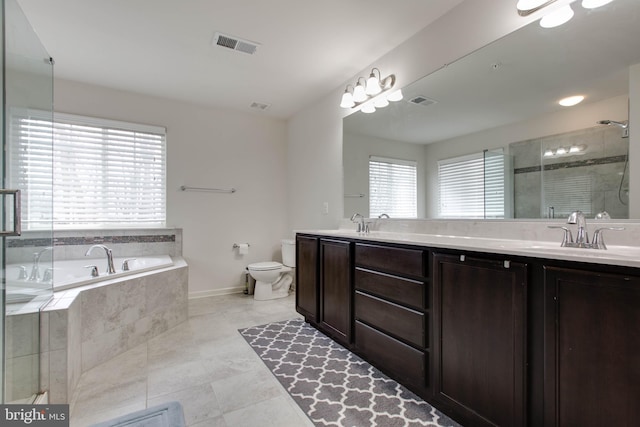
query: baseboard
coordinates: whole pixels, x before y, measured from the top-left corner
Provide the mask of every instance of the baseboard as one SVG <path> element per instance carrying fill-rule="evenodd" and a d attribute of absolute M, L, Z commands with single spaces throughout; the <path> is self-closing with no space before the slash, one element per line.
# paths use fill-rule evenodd
<path fill-rule="evenodd" d="M 188 295 L 188 299 L 194 299 L 215 296 L 227 295 L 240 293 L 244 293 L 245 289 L 245 286 L 238 286 L 236 287 L 224 288 L 205 291 L 190 292 Z"/>

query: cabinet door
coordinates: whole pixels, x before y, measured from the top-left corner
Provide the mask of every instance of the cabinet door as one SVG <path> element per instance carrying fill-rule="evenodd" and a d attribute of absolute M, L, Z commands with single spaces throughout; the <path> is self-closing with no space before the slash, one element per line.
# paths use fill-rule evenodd
<path fill-rule="evenodd" d="M 477 426 L 498 426 L 513 427 L 525 425 L 525 327 L 526 265 L 518 263 L 449 255 L 435 254 L 433 258 L 434 262 L 433 305 L 433 376 L 434 400 L 449 408 L 458 415 L 462 423 Z"/>
<path fill-rule="evenodd" d="M 307 321 L 317 323 L 318 307 L 318 263 L 319 239 L 314 237 L 302 236 L 296 236 L 296 310 L 305 317 Z"/>
<path fill-rule="evenodd" d="M 545 267 L 545 402 L 545 426 L 640 426 L 640 278 L 568 269 Z"/>
<path fill-rule="evenodd" d="M 349 344 L 351 340 L 352 323 L 351 318 L 352 273 L 351 252 L 351 246 L 349 242 L 321 239 L 320 244 L 321 269 L 320 280 L 320 326 L 335 339 L 345 344 Z"/>

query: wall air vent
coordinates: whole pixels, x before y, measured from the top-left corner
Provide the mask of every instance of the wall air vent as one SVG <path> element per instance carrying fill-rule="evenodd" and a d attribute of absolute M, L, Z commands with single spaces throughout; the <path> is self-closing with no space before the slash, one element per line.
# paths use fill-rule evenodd
<path fill-rule="evenodd" d="M 260 45 L 257 43 L 246 40 L 241 39 L 236 37 L 216 32 L 213 39 L 212 44 L 223 47 L 233 50 L 250 54 L 254 54 Z"/>
<path fill-rule="evenodd" d="M 413 98 L 412 98 L 407 102 L 409 102 L 413 104 L 424 106 L 429 106 L 437 103 L 438 101 L 432 99 L 425 96 L 417 96 Z"/>

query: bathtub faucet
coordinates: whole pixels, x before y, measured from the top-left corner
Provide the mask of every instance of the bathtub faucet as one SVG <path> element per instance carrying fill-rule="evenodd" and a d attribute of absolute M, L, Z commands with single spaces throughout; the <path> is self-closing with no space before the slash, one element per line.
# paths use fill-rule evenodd
<path fill-rule="evenodd" d="M 46 247 L 38 252 L 33 253 L 33 264 L 31 272 L 28 280 L 36 282 L 40 279 L 39 266 L 39 261 L 41 257 L 45 252 L 53 250 L 53 247 Z"/>
<path fill-rule="evenodd" d="M 97 244 L 90 247 L 85 254 L 85 256 L 88 256 L 94 248 L 99 248 L 104 249 L 107 257 L 108 267 L 107 265 L 107 270 L 108 274 L 112 274 L 116 273 L 115 267 L 114 266 L 112 250 L 106 246 L 101 244 Z"/>

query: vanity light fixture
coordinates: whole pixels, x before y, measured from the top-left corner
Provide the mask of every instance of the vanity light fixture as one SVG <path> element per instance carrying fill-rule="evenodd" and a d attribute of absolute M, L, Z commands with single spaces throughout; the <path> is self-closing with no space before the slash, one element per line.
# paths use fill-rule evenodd
<path fill-rule="evenodd" d="M 516 5 L 518 12 L 519 16 L 527 16 L 555 2 L 557 0 L 519 0 Z"/>
<path fill-rule="evenodd" d="M 341 108 L 354 108 L 362 105 L 361 111 L 368 113 L 374 113 L 376 108 L 383 108 L 389 105 L 389 101 L 398 101 L 402 99 L 402 92 L 399 90 L 389 93 L 395 83 L 395 75 L 391 74 L 383 79 L 378 68 L 372 68 L 369 78 L 365 80 L 364 77 L 359 77 L 356 82 L 355 87 L 351 85 L 347 85 L 340 104 Z"/>
<path fill-rule="evenodd" d="M 573 145 L 569 147 L 560 147 L 552 149 L 548 147 L 544 152 L 543 157 L 552 157 L 570 155 L 585 154 L 583 153 L 586 149 L 588 145 L 582 144 L 578 145 Z"/>
<path fill-rule="evenodd" d="M 558 100 L 559 105 L 567 107 L 574 106 L 582 102 L 585 98 L 584 96 L 580 95 L 574 95 L 576 96 L 572 96 L 564 98 L 559 101 Z"/>

